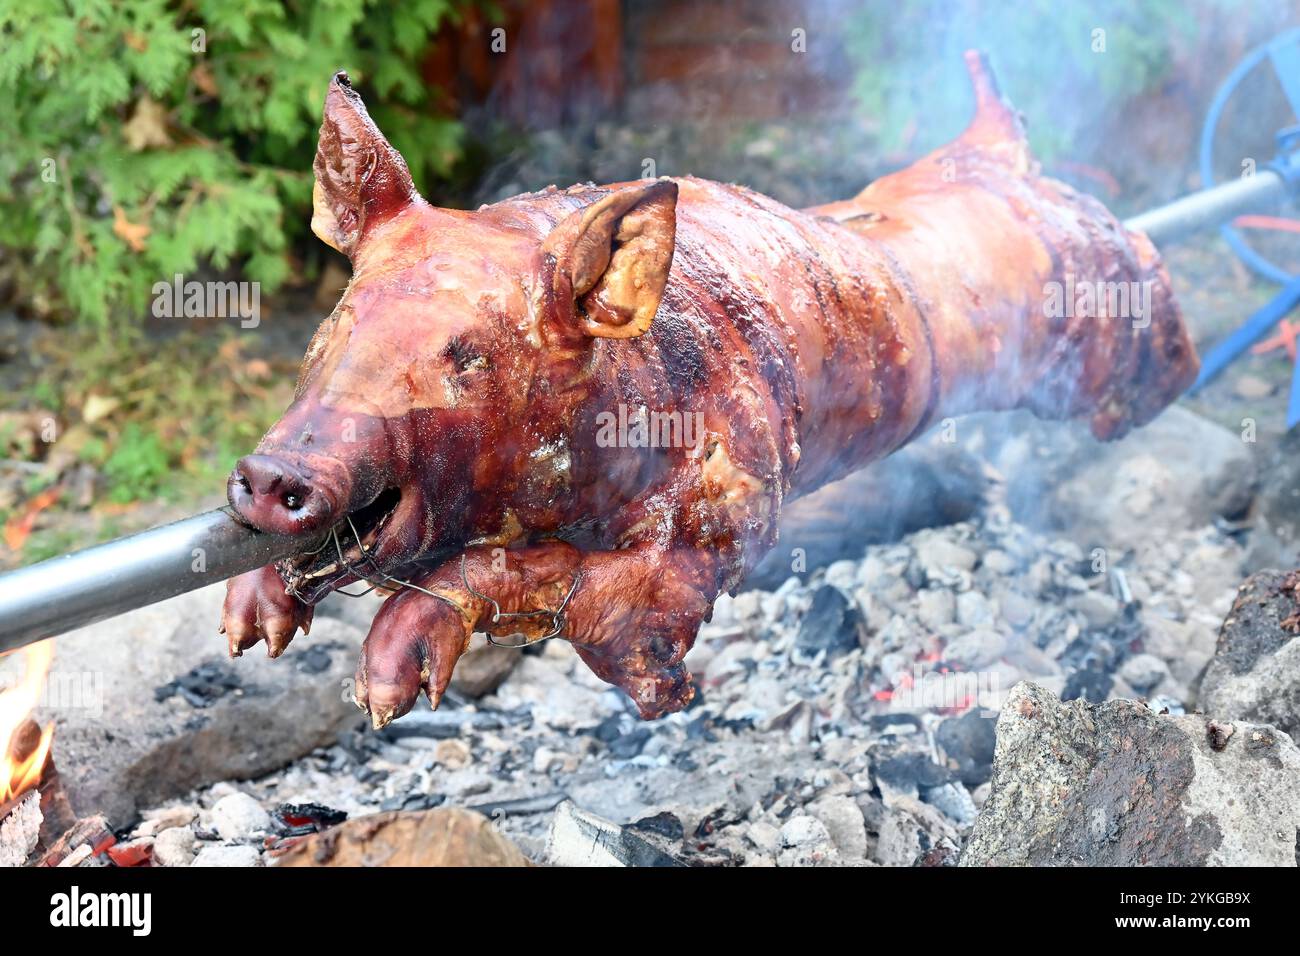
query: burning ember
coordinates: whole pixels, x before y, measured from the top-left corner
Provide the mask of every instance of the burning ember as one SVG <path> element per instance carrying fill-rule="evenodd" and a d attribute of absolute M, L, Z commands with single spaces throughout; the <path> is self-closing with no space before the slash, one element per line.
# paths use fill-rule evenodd
<path fill-rule="evenodd" d="M 53 657 L 54 641 L 48 640 L 24 649 L 25 665 L 23 677 L 15 687 L 0 691 L 0 738 L 6 745 L 0 755 L 0 805 L 38 786 L 48 756 L 53 732 L 52 724 L 42 731 L 28 717 L 37 704 Z"/>

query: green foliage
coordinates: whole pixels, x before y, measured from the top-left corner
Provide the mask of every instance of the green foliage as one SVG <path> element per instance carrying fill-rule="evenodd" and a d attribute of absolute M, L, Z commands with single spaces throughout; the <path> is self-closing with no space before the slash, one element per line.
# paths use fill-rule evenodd
<path fill-rule="evenodd" d="M 959 132 L 960 126 L 927 123 L 926 117 L 968 118 L 974 105 L 961 55 L 968 48 L 988 50 L 1004 92 L 1027 118 L 1031 145 L 1041 158 L 1052 158 L 1074 144 L 1113 102 L 1148 90 L 1168 72 L 1176 45 L 1195 30 L 1195 18 L 1183 14 L 1181 0 L 1152 0 L 1142 3 L 1114 0 L 1098 3 L 1062 3 L 1058 0 L 1022 0 L 1016 3 L 984 3 L 977 0 L 904 0 L 895 4 L 871 4 L 848 19 L 848 47 L 858 69 L 853 88 L 866 116 L 878 123 L 881 142 L 888 148 L 907 147 L 913 152 L 935 148 Z"/>
<path fill-rule="evenodd" d="M 60 417 L 75 421 L 93 396 L 113 395 L 117 404 L 106 418 L 74 425 L 55 448 L 65 447 L 102 476 L 107 502 L 121 505 L 148 500 L 180 500 L 221 490 L 232 463 L 251 448 L 290 401 L 293 383 L 293 364 L 272 363 L 244 355 L 246 340 L 227 328 L 217 335 L 188 332 L 143 346 L 137 332 L 83 348 L 60 367 L 65 402 L 51 407 Z"/>
<path fill-rule="evenodd" d="M 125 503 L 156 495 L 170 476 L 172 469 L 170 457 L 157 433 L 146 430 L 135 422 L 128 422 L 122 431 L 112 453 L 103 464 L 103 474 L 109 485 L 109 499 L 117 503 Z"/>
<path fill-rule="evenodd" d="M 429 114 L 429 91 L 419 75 L 418 58 L 438 25 L 455 14 L 461 0 L 297 0 L 191 0 L 51 0 L 39 3 L 0 0 L 0 114 L 6 118 L 0 161 L 0 203 L 6 207 L 0 250 L 23 266 L 13 274 L 20 297 L 44 312 L 68 312 L 101 328 L 142 315 L 153 284 L 209 264 L 221 270 L 240 261 L 247 277 L 269 291 L 290 276 L 289 244 L 304 237 L 310 209 L 311 164 L 326 84 L 343 67 L 378 106 L 375 118 L 407 159 L 416 181 L 446 173 L 458 155 L 461 129 L 455 121 Z"/>

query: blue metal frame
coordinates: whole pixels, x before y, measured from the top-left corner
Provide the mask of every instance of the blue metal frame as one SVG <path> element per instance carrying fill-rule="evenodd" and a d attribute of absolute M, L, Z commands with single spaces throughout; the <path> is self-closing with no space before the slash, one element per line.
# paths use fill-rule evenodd
<path fill-rule="evenodd" d="M 1235 228 L 1225 223 L 1219 232 L 1235 253 L 1254 272 L 1284 286 L 1272 300 L 1249 317 L 1245 323 L 1205 356 L 1199 376 L 1190 391 L 1195 392 L 1216 376 L 1232 361 L 1251 347 L 1300 304 L 1300 276 L 1289 273 L 1256 251 Z M 1270 63 L 1296 118 L 1300 121 L 1300 28 L 1284 33 L 1248 54 L 1229 75 L 1217 91 L 1209 109 L 1200 137 L 1199 164 L 1203 187 L 1208 188 L 1216 184 L 1213 172 L 1213 148 L 1216 131 L 1226 105 L 1244 78 L 1267 59 Z M 1284 128 L 1277 134 L 1277 157 L 1267 165 L 1293 186 L 1300 186 L 1300 125 Z M 1288 402 L 1287 428 L 1300 424 L 1300 365 L 1299 361 L 1293 373 Z"/>
<path fill-rule="evenodd" d="M 1283 33 L 1269 43 L 1255 49 L 1242 60 L 1218 89 L 1209 109 L 1200 137 L 1199 166 L 1203 189 L 1217 184 L 1213 169 L 1213 146 L 1217 127 L 1228 102 L 1244 78 L 1268 58 L 1296 118 L 1300 123 L 1300 28 Z M 1283 284 L 1295 277 L 1255 251 L 1232 225 L 1223 225 L 1221 234 L 1241 260 L 1264 278 Z M 1288 127 L 1278 135 L 1278 158 L 1268 165 L 1293 184 L 1300 178 L 1300 162 L 1294 154 L 1297 146 L 1296 127 Z"/>

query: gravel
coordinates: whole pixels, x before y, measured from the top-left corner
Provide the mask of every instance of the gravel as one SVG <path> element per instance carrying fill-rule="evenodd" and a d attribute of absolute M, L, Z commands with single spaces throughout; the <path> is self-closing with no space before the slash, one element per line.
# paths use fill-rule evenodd
<path fill-rule="evenodd" d="M 268 861 L 280 836 L 274 814 L 284 804 L 319 803 L 352 817 L 442 805 L 480 810 L 537 863 L 573 862 L 580 834 L 602 832 L 631 860 L 663 859 L 697 865 L 954 865 L 989 800 L 995 753 L 994 720 L 1017 683 L 1027 680 L 1056 698 L 1097 702 L 1146 696 L 1154 712 L 1193 713 L 1197 702 L 1191 689 L 1215 651 L 1215 631 L 1233 603 L 1244 551 L 1240 537 L 1216 522 L 1167 524 L 1097 561 L 1089 533 L 1021 523 L 1006 499 L 1008 483 L 994 480 L 978 515 L 944 527 L 924 529 L 763 590 L 721 598 L 687 660 L 699 693 L 689 710 L 643 724 L 622 695 L 593 678 L 566 643 L 550 641 L 521 653 L 495 690 L 475 698 L 450 693 L 437 713 L 419 709 L 377 734 L 358 723 L 282 770 L 239 784 L 202 787 L 169 807 L 191 813 L 197 864 L 211 862 L 214 849 L 247 865 L 255 854 Z"/>

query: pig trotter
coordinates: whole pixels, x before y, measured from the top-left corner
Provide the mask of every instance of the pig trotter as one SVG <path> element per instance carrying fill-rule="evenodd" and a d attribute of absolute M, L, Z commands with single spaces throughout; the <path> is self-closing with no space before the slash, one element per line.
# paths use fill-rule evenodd
<path fill-rule="evenodd" d="M 695 694 L 683 661 L 711 604 L 712 563 L 694 552 L 650 547 L 583 553 L 566 544 L 550 542 L 516 550 L 476 548 L 414 582 L 421 590 L 404 590 L 390 598 L 374 621 L 357 670 L 356 701 L 378 728 L 409 711 L 422 689 L 436 708 L 473 631 L 481 631 L 503 643 L 523 645 L 555 635 L 573 643 L 584 662 L 602 679 L 626 691 L 647 720 L 686 707 Z"/>
<path fill-rule="evenodd" d="M 269 657 L 276 658 L 282 654 L 300 626 L 304 634 L 309 633 L 314 609 L 286 592 L 284 583 L 274 566 L 269 565 L 228 580 L 221 629 L 227 636 L 230 656 L 235 658 L 264 639 Z"/>
<path fill-rule="evenodd" d="M 404 590 L 387 600 L 373 622 L 358 663 L 354 695 L 355 703 L 371 717 L 376 730 L 410 711 L 422 689 L 426 693 L 432 707 L 436 709 L 451 678 L 456 662 L 468 647 L 472 630 L 462 611 L 446 601 L 415 590 Z"/>

